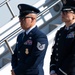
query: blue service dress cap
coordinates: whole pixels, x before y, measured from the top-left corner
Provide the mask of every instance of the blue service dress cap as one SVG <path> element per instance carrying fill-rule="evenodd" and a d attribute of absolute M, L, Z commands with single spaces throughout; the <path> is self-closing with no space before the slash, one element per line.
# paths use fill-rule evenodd
<path fill-rule="evenodd" d="M 75 0 L 64 0 L 62 1 L 63 5 L 62 10 L 71 10 L 75 11 Z"/>
<path fill-rule="evenodd" d="M 18 7 L 20 11 L 20 13 L 19 17 L 23 17 L 30 13 L 36 13 L 36 14 L 40 12 L 41 11 L 37 8 L 27 4 L 19 4 Z"/>

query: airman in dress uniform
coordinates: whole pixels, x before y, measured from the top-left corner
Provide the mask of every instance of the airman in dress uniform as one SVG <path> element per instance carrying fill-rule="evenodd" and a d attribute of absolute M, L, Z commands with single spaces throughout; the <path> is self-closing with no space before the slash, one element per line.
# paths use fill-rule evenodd
<path fill-rule="evenodd" d="M 75 75 L 75 0 L 66 0 L 63 4 L 63 6 L 61 12 L 62 21 L 65 22 L 65 26 L 59 29 L 56 34 L 55 38 L 55 42 L 52 48 L 53 51 L 52 52 L 50 66 L 50 75 Z"/>
<path fill-rule="evenodd" d="M 18 35 L 17 40 L 16 47 L 14 51 L 14 54 L 12 56 L 12 62 L 11 60 L 12 67 L 11 74 L 14 75 L 44 75 L 43 66 L 44 59 L 48 44 L 47 36 L 37 28 L 37 26 L 35 25 L 37 17 L 37 14 L 40 12 L 39 9 L 36 8 L 27 4 L 19 4 L 18 7 L 20 11 L 20 13 L 19 18 L 22 29 L 26 30 L 25 31 Z"/>

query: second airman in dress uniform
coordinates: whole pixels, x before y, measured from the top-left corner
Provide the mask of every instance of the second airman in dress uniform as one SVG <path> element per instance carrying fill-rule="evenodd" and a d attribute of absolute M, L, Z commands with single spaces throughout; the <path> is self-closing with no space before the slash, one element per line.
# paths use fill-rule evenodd
<path fill-rule="evenodd" d="M 62 20 L 64 23 L 65 21 L 65 26 L 63 27 L 59 30 L 58 30 L 56 34 L 54 46 L 53 47 L 52 46 L 53 50 L 51 57 L 50 68 L 50 75 L 75 75 L 75 0 L 65 0 L 67 1 L 63 3 L 63 7 L 61 12 Z"/>
<path fill-rule="evenodd" d="M 47 36 L 39 30 L 35 24 L 36 23 L 37 13 L 41 12 L 36 8 L 32 6 L 25 4 L 19 4 L 18 7 L 20 11 L 20 15 L 19 16 L 20 22 L 22 29 L 26 30 L 20 34 L 19 35 L 17 39 L 17 42 L 16 47 L 14 51 L 14 54 L 12 56 L 12 62 L 11 60 L 12 67 L 11 74 L 14 75 L 44 75 L 43 67 L 44 59 L 48 44 Z"/>

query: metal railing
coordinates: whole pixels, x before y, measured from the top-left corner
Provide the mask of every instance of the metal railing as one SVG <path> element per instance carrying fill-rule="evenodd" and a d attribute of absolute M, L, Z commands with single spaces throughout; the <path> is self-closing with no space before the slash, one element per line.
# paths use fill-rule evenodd
<path fill-rule="evenodd" d="M 6 3 L 10 1 L 11 0 L 7 0 L 3 1 L 1 4 L 0 2 L 0 7 L 1 7 L 6 4 Z"/>
<path fill-rule="evenodd" d="M 15 54 L 14 53 L 8 42 L 8 40 L 5 40 L 5 42 L 11 54 Z"/>
<path fill-rule="evenodd" d="M 0 7 L 1 7 L 6 4 L 13 18 L 15 17 L 15 15 L 9 3 L 10 0 L 7 0 L 3 1 L 1 4 L 0 2 Z"/>

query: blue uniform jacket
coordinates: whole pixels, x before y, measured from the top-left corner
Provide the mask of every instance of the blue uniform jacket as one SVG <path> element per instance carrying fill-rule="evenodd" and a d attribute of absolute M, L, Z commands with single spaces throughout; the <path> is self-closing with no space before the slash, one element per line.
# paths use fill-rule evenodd
<path fill-rule="evenodd" d="M 46 35 L 40 31 L 36 26 L 34 29 L 32 29 L 26 36 L 25 32 L 22 33 L 18 36 L 17 41 L 16 47 L 14 51 L 14 55 L 13 53 L 12 58 L 11 64 L 12 62 L 12 68 L 14 71 L 16 75 L 44 75 L 43 68 L 43 63 L 44 59 L 48 44 L 48 41 Z"/>
<path fill-rule="evenodd" d="M 51 57 L 50 67 L 50 71 L 54 70 L 57 74 L 58 75 L 75 75 L 75 27 L 75 23 L 69 27 L 68 26 L 68 30 L 65 26 L 60 29 L 57 33 L 55 39 L 55 43 L 53 47 L 53 51 Z M 74 73 L 74 74 L 70 74 L 70 73 Z"/>

